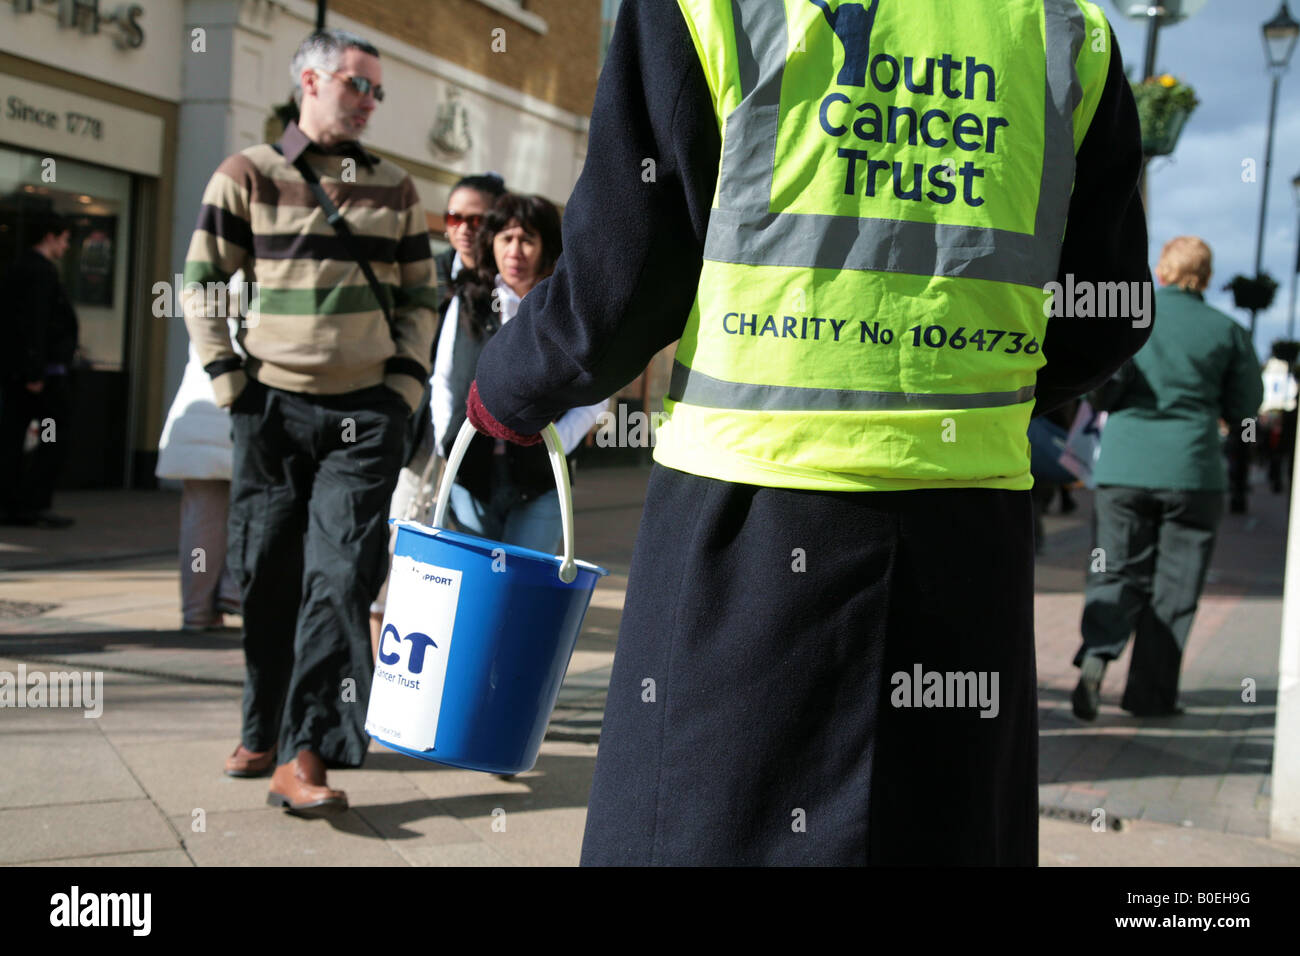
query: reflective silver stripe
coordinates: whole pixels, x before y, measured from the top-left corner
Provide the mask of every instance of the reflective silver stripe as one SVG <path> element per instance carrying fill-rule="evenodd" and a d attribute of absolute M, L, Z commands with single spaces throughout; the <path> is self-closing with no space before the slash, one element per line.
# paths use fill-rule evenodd
<path fill-rule="evenodd" d="M 1034 285 L 1040 286 L 1055 279 L 1059 260 L 1059 248 L 1064 236 L 1075 171 L 1073 112 L 1083 97 L 1075 66 L 1085 36 L 1085 22 L 1076 0 L 1044 0 L 1046 48 L 1046 79 L 1044 160 L 1035 230 L 1036 238 L 1055 253 L 1051 275 Z"/>
<path fill-rule="evenodd" d="M 748 211 L 713 209 L 711 215 L 703 258 L 722 262 L 844 270 L 868 270 L 929 276 L 956 276 L 1021 284 L 1040 288 L 1057 277 L 1060 238 L 1053 247 L 1035 236 L 1002 230 L 810 214 L 767 214 L 758 219 Z"/>
<path fill-rule="evenodd" d="M 770 200 L 779 127 L 781 85 L 788 53 L 785 8 L 782 0 L 731 0 L 742 102 L 727 116 L 719 194 L 719 207 L 767 212 Z"/>
<path fill-rule="evenodd" d="M 739 264 L 858 270 L 986 279 L 1039 288 L 1056 278 L 1074 174 L 1073 110 L 1082 95 L 1073 67 L 1084 38 L 1084 20 L 1075 0 L 1044 0 L 1046 60 L 1044 158 L 1034 235 L 995 229 L 866 218 L 771 212 L 770 206 L 779 122 L 780 87 L 788 53 L 785 4 L 771 0 L 732 0 L 742 101 L 727 117 L 719 190 L 719 208 L 712 210 L 704 253 L 705 260 Z"/>
<path fill-rule="evenodd" d="M 861 411 L 954 410 L 1011 406 L 1028 402 L 1035 396 L 1035 386 L 1031 385 L 1009 392 L 948 394 L 889 392 L 765 385 L 730 382 L 709 376 L 675 361 L 667 398 L 694 406 L 751 411 Z"/>

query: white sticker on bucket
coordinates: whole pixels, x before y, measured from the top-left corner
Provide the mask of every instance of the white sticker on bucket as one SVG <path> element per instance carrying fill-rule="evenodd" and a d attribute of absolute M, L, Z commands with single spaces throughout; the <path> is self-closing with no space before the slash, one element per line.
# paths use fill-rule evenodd
<path fill-rule="evenodd" d="M 388 587 L 385 616 L 365 727 L 366 731 L 377 738 L 413 750 L 431 750 L 435 745 L 445 678 L 462 576 L 461 571 L 435 566 L 401 555 L 393 557 Z"/>

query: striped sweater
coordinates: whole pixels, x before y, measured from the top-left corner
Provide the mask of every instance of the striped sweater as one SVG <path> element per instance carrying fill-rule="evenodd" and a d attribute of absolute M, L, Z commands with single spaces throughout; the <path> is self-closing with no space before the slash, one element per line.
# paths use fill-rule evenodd
<path fill-rule="evenodd" d="M 211 379 L 218 404 L 229 405 L 244 387 L 246 374 L 271 387 L 313 394 L 340 394 L 383 383 L 401 394 L 413 411 L 419 403 L 428 374 L 437 307 L 436 281 L 425 217 L 412 180 L 400 167 L 363 151 L 355 142 L 327 150 L 316 148 L 292 122 L 278 147 L 257 144 L 225 159 L 207 185 L 185 263 L 184 313 L 189 334 Z M 339 208 L 394 308 L 391 330 L 359 265 L 350 257 L 292 160 L 303 151 L 326 192 Z M 239 324 L 238 341 L 249 357 L 241 363 L 229 340 L 222 297 L 205 294 L 209 283 L 224 283 L 240 268 L 256 290 L 246 319 Z"/>

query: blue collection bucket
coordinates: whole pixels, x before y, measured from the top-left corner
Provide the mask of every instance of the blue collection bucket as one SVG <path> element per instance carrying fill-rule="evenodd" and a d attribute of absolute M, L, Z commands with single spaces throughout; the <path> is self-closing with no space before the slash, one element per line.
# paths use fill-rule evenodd
<path fill-rule="evenodd" d="M 452 483 L 476 430 L 466 421 L 447 460 L 431 527 L 412 521 L 398 522 L 381 639 L 365 728 L 375 740 L 394 751 L 446 765 L 501 774 L 529 771 L 534 765 L 595 586 L 607 570 L 575 559 L 572 498 L 558 434 L 552 424 L 543 433 L 561 501 L 564 553 L 561 557 L 443 529 Z"/>

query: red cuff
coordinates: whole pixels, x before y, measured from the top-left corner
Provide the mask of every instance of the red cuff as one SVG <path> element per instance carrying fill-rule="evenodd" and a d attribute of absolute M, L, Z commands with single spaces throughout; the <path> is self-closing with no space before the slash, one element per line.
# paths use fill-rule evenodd
<path fill-rule="evenodd" d="M 478 431 L 492 437 L 506 440 L 524 446 L 537 444 L 543 441 L 541 434 L 526 435 L 513 431 L 495 419 L 485 407 L 480 397 L 476 380 L 471 383 L 466 406 L 468 419 Z"/>

